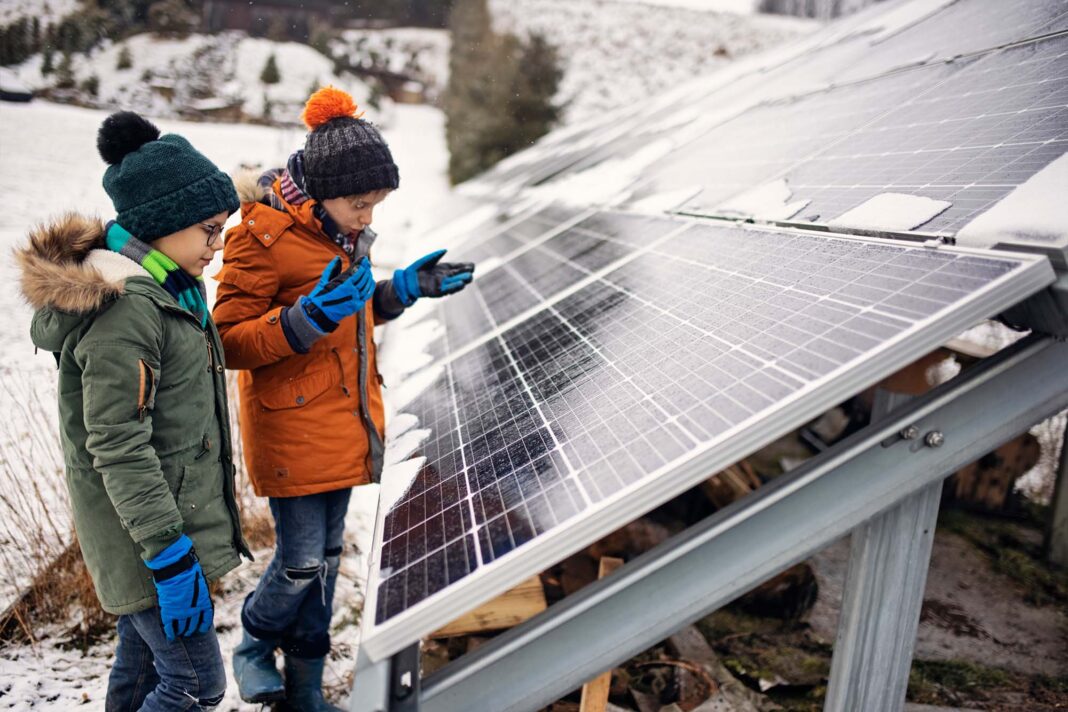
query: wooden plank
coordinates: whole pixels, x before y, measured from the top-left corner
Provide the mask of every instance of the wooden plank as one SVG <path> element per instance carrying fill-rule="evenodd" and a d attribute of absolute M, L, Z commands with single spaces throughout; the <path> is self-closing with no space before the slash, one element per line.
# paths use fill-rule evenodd
<path fill-rule="evenodd" d="M 535 576 L 526 580 L 511 590 L 458 618 L 432 634 L 429 638 L 445 638 L 510 628 L 532 617 L 547 608 L 544 591 L 539 577 Z"/>
<path fill-rule="evenodd" d="M 608 699 L 611 683 L 611 671 L 607 671 L 583 685 L 580 703 L 579 712 L 605 712 L 608 704 Z M 600 558 L 598 578 L 603 578 L 623 565 L 623 560 L 618 558 L 605 556 Z"/>
<path fill-rule="evenodd" d="M 761 481 L 747 461 L 743 460 L 718 473 L 702 483 L 701 488 L 706 497 L 717 507 L 721 508 L 743 497 L 761 486 Z"/>

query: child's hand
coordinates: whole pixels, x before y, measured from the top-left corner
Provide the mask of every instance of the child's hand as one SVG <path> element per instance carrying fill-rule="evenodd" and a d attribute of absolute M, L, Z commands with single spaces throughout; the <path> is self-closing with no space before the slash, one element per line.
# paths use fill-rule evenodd
<path fill-rule="evenodd" d="M 443 263 L 439 262 L 447 250 L 438 250 L 417 260 L 405 269 L 396 271 L 392 281 L 397 297 L 405 307 L 410 306 L 420 297 L 441 297 L 461 290 L 473 279 L 474 263 Z"/>
<path fill-rule="evenodd" d="M 373 295 L 375 283 L 369 261 L 365 258 L 343 272 L 340 269 L 340 257 L 335 257 L 324 270 L 319 282 L 309 295 L 301 297 L 300 304 L 308 316 L 323 333 L 330 332 L 336 329 L 341 320 L 362 310 L 366 302 Z"/>
<path fill-rule="evenodd" d="M 203 572 L 194 550 L 192 541 L 185 534 L 145 564 L 153 573 L 153 580 L 156 588 L 163 630 L 168 640 L 173 641 L 178 637 L 186 637 L 206 633 L 212 629 L 214 611 Z"/>

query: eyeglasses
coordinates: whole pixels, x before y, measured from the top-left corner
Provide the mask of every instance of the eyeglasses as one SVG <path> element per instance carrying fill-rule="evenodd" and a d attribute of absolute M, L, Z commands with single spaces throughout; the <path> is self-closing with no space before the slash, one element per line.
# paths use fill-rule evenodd
<path fill-rule="evenodd" d="M 201 226 L 205 231 L 207 235 L 206 246 L 209 247 L 213 246 L 217 241 L 222 233 L 223 227 L 222 225 L 207 224 L 202 223 Z"/>

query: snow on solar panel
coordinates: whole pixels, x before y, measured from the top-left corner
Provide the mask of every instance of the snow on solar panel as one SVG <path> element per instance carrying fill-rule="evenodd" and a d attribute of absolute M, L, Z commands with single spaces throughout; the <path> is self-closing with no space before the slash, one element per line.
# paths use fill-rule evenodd
<path fill-rule="evenodd" d="M 404 408 L 432 432 L 421 453 L 426 459 L 405 494 L 379 520 L 369 597 L 373 620 L 366 625 L 362 646 L 375 658 L 391 653 L 456 615 L 555 562 L 882 377 L 972 324 L 1016 302 L 1053 280 L 1045 259 L 819 234 L 664 220 L 666 237 L 648 243 L 623 226 L 619 232 L 643 248 L 599 277 L 544 299 L 539 310 L 505 329 L 498 328 L 446 362 L 437 379 Z M 594 224 L 624 224 L 619 213 L 591 218 Z"/>
<path fill-rule="evenodd" d="M 785 178 L 793 199 L 811 201 L 795 219 L 826 223 L 869 199 L 889 191 L 951 202 L 951 207 L 922 226 L 925 231 L 954 231 L 988 208 L 1051 161 L 1068 151 L 1068 35 L 1010 48 L 963 63 L 929 66 L 820 94 L 756 109 L 713 131 L 654 173 L 658 191 L 701 180 L 702 170 L 708 174 L 703 190 L 684 210 L 713 215 L 728 197 L 774 179 Z"/>

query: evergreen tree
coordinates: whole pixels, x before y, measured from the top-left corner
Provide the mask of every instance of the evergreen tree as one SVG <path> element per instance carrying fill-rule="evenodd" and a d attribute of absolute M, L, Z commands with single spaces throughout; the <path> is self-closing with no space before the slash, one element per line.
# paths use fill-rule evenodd
<path fill-rule="evenodd" d="M 117 63 L 117 70 L 124 70 L 132 68 L 133 63 L 132 60 L 132 56 L 128 45 L 124 45 L 120 51 Z"/>
<path fill-rule="evenodd" d="M 86 78 L 81 84 L 80 89 L 86 93 L 93 97 L 97 97 L 99 92 L 99 77 L 94 74 Z"/>
<path fill-rule="evenodd" d="M 75 87 L 75 80 L 73 72 L 71 52 L 64 52 L 56 70 L 56 80 L 55 87 L 61 89 L 70 89 Z"/>
<path fill-rule="evenodd" d="M 43 51 L 43 58 L 41 70 L 42 75 L 46 76 L 55 70 L 54 61 L 54 51 L 51 45 L 46 45 Z"/>
<path fill-rule="evenodd" d="M 261 82 L 265 84 L 277 84 L 281 79 L 275 56 L 273 53 L 268 58 L 260 77 Z"/>
<path fill-rule="evenodd" d="M 492 31 L 486 0 L 456 0 L 450 19 L 452 46 L 450 53 L 450 75 L 444 101 L 447 143 L 450 153 L 449 171 L 451 180 L 456 184 L 483 172 L 505 157 L 526 147 L 550 129 L 558 118 L 560 109 L 551 103 L 561 77 L 555 50 L 540 36 L 525 42 L 510 34 L 498 35 Z"/>

